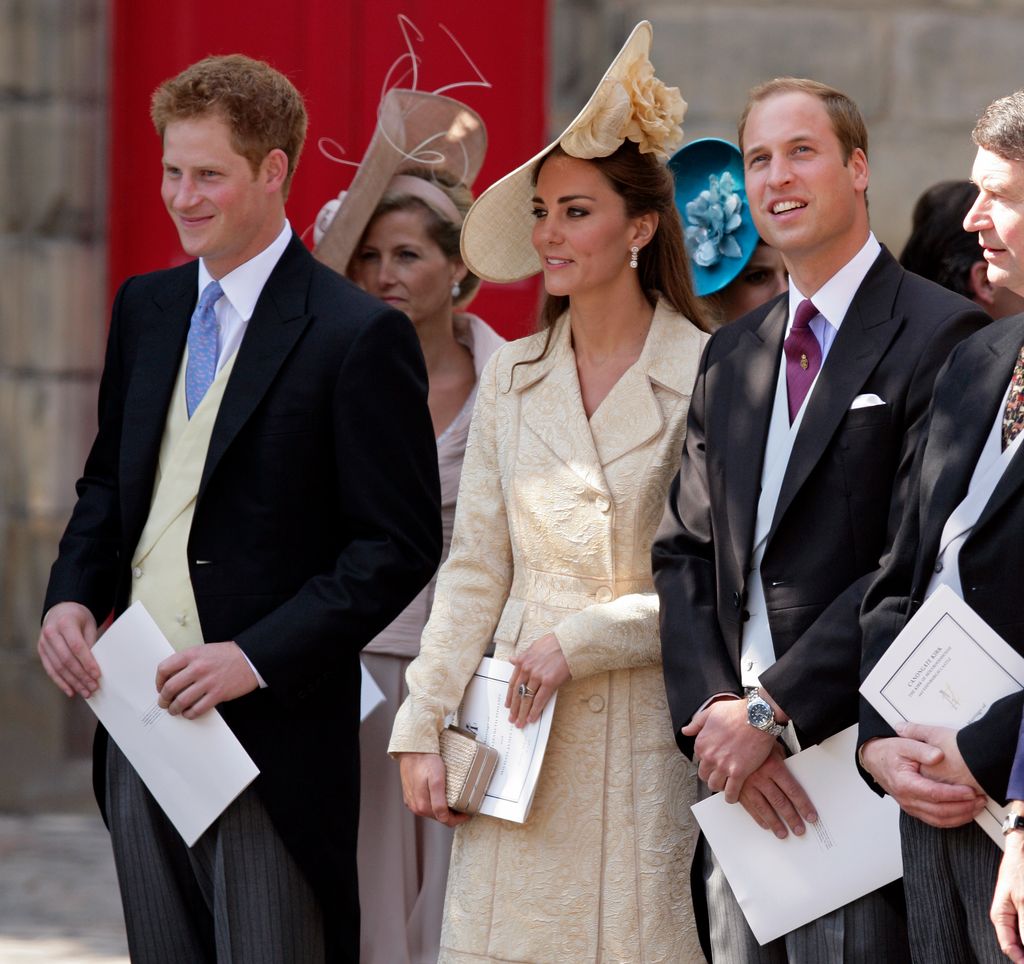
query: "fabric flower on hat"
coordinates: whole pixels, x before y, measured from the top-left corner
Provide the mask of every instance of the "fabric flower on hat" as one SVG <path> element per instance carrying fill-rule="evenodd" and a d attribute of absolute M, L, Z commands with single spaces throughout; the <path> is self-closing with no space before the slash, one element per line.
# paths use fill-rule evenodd
<path fill-rule="evenodd" d="M 641 153 L 654 153 L 664 161 L 682 143 L 683 134 L 681 126 L 687 107 L 677 87 L 669 88 L 655 76 L 653 66 L 647 57 L 641 57 L 628 67 L 618 81 L 606 78 L 605 89 L 592 99 L 590 108 L 558 142 L 568 155 L 584 159 L 609 156 L 627 139 L 637 143 Z"/>
<path fill-rule="evenodd" d="M 737 190 L 737 184 L 731 173 L 727 171 L 718 176 L 712 174 L 709 178 L 709 188 L 704 190 L 685 206 L 687 225 L 684 232 L 687 251 L 694 262 L 701 267 L 709 267 L 717 263 L 721 257 L 739 258 L 743 253 L 733 234 L 742 225 L 742 209 L 744 202 Z"/>
<path fill-rule="evenodd" d="M 632 115 L 623 135 L 639 145 L 640 153 L 654 153 L 665 161 L 683 142 L 683 132 L 681 126 L 687 107 L 677 87 L 669 88 L 655 76 L 653 65 L 645 58 L 631 65 L 624 79 L 624 83 L 633 107 Z"/>

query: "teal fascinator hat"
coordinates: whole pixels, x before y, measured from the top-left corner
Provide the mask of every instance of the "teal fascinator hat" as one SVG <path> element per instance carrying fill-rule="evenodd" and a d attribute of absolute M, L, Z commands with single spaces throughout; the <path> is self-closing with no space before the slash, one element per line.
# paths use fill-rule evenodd
<path fill-rule="evenodd" d="M 682 219 L 686 249 L 697 295 L 703 297 L 719 291 L 731 282 L 748 263 L 760 239 L 751 216 L 744 187 L 742 154 L 731 142 L 716 138 L 704 138 L 692 142 L 677 151 L 667 163 L 675 181 L 675 203 Z"/>

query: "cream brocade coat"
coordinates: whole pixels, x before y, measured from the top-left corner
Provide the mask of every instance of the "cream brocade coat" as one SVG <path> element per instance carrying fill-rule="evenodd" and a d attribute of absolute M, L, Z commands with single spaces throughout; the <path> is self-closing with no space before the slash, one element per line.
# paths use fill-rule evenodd
<path fill-rule="evenodd" d="M 582 402 L 567 318 L 559 320 L 546 358 L 511 371 L 516 363 L 539 355 L 545 335 L 535 335 L 500 348 L 482 374 L 461 480 L 450 556 L 439 574 L 432 613 L 407 676 L 410 695 L 398 712 L 389 751 L 436 752 L 444 717 L 454 709 L 492 637 L 496 658 L 507 659 L 550 630 L 556 632 L 573 677 L 560 688 L 545 761 L 529 819 L 525 826 L 478 815 L 457 829 L 448 882 L 440 960 L 451 962 L 700 962 L 689 896 L 689 870 L 695 831 L 689 807 L 696 797 L 696 775 L 674 741 L 661 672 L 657 597 L 654 592 L 649 551 L 681 452 L 690 397 L 706 335 L 660 304 L 640 357 L 621 377 L 588 422 Z"/>

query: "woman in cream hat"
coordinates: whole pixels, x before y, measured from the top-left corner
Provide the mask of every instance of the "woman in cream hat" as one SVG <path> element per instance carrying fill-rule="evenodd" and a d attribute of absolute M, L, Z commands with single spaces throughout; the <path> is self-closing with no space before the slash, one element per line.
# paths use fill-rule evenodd
<path fill-rule="evenodd" d="M 486 147 L 486 132 L 478 115 L 456 100 L 424 92 L 393 89 L 384 97 L 375 134 L 349 190 L 337 201 L 327 203 L 316 221 L 316 254 L 369 292 L 406 313 L 416 328 L 427 364 L 430 408 L 437 442 L 442 501 L 443 554 L 450 544 L 459 480 L 479 377 L 486 362 L 504 340 L 480 318 L 464 310 L 480 282 L 465 267 L 459 251 L 460 228 L 473 200 L 470 187 L 482 163 Z M 425 964 L 437 960 L 444 890 L 452 839 L 451 828 L 413 815 L 403 805 L 400 777 L 385 755 L 395 713 L 405 695 L 404 672 L 416 654 L 434 594 L 433 582 L 363 652 L 364 667 L 384 693 L 386 700 L 366 717 L 360 728 L 361 786 L 358 863 L 361 904 L 360 964 Z"/>
<path fill-rule="evenodd" d="M 410 694 L 398 713 L 389 750 L 400 759 L 405 800 L 413 811 L 456 827 L 439 958 L 443 962 L 686 962 L 702 960 L 688 897 L 696 775 L 675 746 L 661 678 L 657 609 L 650 568 L 650 547 L 681 449 L 689 400 L 706 336 L 687 272 L 681 229 L 664 160 L 681 138 L 682 98 L 655 78 L 648 56 L 652 29 L 645 21 L 636 28 L 584 110 L 557 142 L 483 193 L 463 223 L 462 259 L 479 277 L 509 282 L 543 270 L 548 295 L 543 332 L 499 348 L 482 375 L 463 471 L 451 556 L 440 572 L 432 613 L 407 679 Z M 557 694 L 551 732 L 530 816 L 521 825 L 479 815 L 469 818 L 448 810 L 437 737 L 492 640 L 496 657 L 515 664 L 505 706 L 520 726 L 533 721 Z"/>

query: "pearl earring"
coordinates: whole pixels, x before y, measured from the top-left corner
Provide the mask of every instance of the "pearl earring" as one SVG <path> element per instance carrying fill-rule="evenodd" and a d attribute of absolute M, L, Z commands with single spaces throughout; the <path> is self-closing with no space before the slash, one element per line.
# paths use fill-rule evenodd
<path fill-rule="evenodd" d="M 459 282 L 455 281 L 451 288 L 451 296 L 453 301 L 457 301 L 461 294 L 461 286 Z"/>
<path fill-rule="evenodd" d="M 639 247 L 635 245 L 630 248 L 630 257 L 629 264 L 630 268 L 635 269 L 638 267 L 638 261 Z"/>

